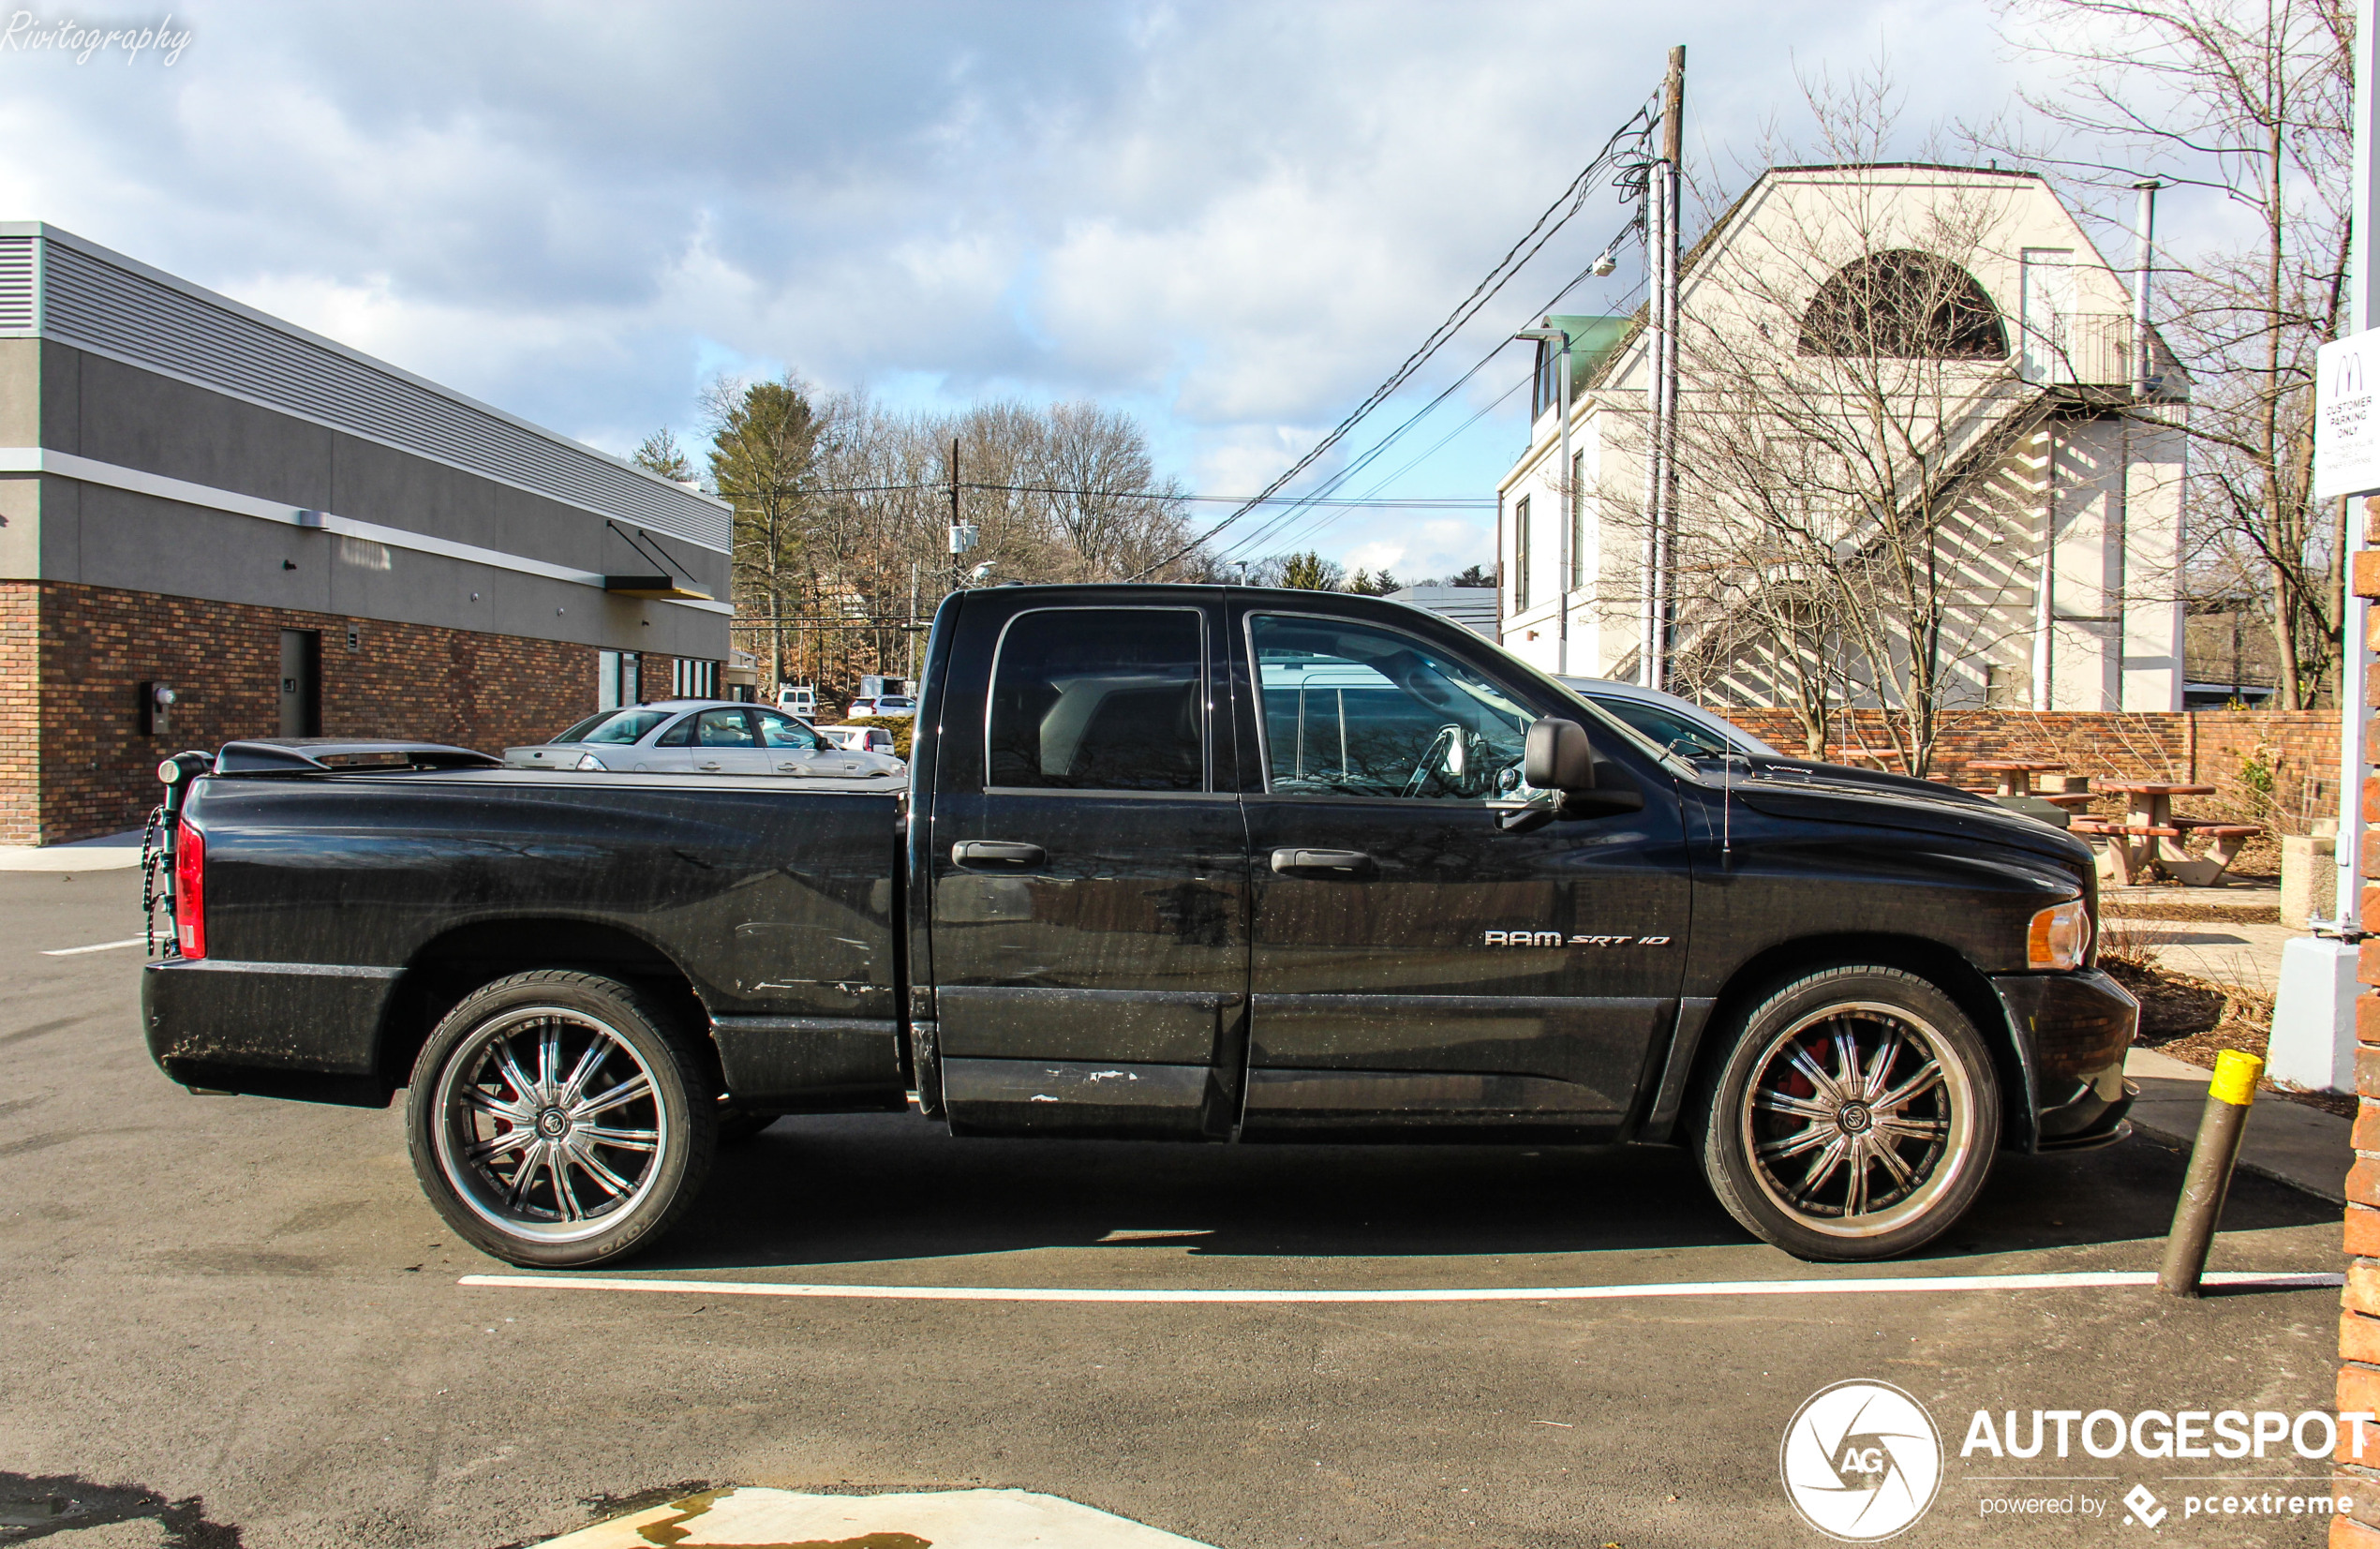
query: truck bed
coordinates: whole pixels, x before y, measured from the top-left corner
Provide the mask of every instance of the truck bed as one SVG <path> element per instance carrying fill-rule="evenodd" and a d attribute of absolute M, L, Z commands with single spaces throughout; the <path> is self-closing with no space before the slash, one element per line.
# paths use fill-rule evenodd
<path fill-rule="evenodd" d="M 193 797 L 186 816 L 207 833 L 208 955 L 166 964 L 154 976 L 146 1027 L 153 1054 L 169 1073 L 193 1086 L 381 1105 L 405 1082 L 424 1020 L 510 964 L 570 963 L 617 977 L 671 980 L 684 1015 L 711 1023 L 731 1095 L 795 1106 L 896 1106 L 900 1099 L 896 915 L 901 795 L 870 782 L 471 769 L 212 779 Z"/>

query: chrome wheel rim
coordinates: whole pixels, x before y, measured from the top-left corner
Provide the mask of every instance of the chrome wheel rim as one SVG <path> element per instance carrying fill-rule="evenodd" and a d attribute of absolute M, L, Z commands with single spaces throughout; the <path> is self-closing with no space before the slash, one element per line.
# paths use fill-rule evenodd
<path fill-rule="evenodd" d="M 1807 1229 L 1831 1236 L 1859 1239 L 1886 1233 L 1926 1214 L 1939 1198 L 1963 1178 L 1971 1163 L 1978 1117 L 1972 1080 L 1938 1029 L 1906 1009 L 1876 1003 L 1840 1003 L 1807 1015 L 1773 1037 L 1754 1065 L 1741 1118 L 1741 1137 L 1755 1179 L 1770 1202 Z"/>
<path fill-rule="evenodd" d="M 566 1244 L 598 1235 L 647 1197 L 656 1185 L 671 1129 L 650 1065 L 615 1028 L 583 1012 L 547 1005 L 512 1010 L 476 1028 L 444 1063 L 437 1096 L 436 1149 L 443 1174 L 470 1211 L 507 1234 L 535 1242 Z"/>

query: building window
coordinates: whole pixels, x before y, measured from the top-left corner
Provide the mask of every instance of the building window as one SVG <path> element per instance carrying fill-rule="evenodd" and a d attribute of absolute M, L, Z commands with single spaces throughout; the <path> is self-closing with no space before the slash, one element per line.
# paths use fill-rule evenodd
<path fill-rule="evenodd" d="M 675 660 L 673 669 L 673 696 L 680 698 L 719 698 L 719 663 L 709 660 L 679 658 Z"/>
<path fill-rule="evenodd" d="M 1514 506 L 1514 559 L 1513 608 L 1516 613 L 1525 610 L 1529 605 L 1530 540 L 1530 498 L 1523 495 Z"/>
<path fill-rule="evenodd" d="M 599 653 L 598 709 L 612 709 L 642 703 L 640 653 L 604 650 Z"/>
<path fill-rule="evenodd" d="M 2001 360 L 2009 353 L 2001 316 L 1987 293 L 1962 267 L 1940 256 L 1910 249 L 1874 253 L 1845 266 L 1822 284 L 1804 317 L 1798 345 L 1800 355 L 1853 358 Z"/>

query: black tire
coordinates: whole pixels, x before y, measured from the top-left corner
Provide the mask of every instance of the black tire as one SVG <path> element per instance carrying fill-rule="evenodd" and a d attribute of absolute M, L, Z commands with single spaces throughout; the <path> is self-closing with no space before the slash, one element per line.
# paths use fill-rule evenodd
<path fill-rule="evenodd" d="M 1744 1020 L 1699 1118 L 1697 1147 L 1706 1178 L 1723 1207 L 1751 1232 L 1802 1259 L 1831 1260 L 1882 1259 L 1911 1252 L 1952 1227 L 1971 1205 L 1986 1182 L 2001 1137 L 2001 1096 L 1992 1055 L 1971 1020 L 1936 985 L 1896 968 L 1854 964 L 1815 972 L 1768 994 Z"/>
<path fill-rule="evenodd" d="M 657 1241 L 693 1202 L 712 1164 L 720 1110 L 702 1052 L 676 1021 L 627 986 L 601 976 L 561 970 L 516 974 L 483 986 L 451 1010 L 428 1037 L 414 1068 L 406 1109 L 409 1147 L 418 1178 L 433 1207 L 462 1238 L 497 1258 L 528 1268 L 586 1267 L 623 1258 Z"/>

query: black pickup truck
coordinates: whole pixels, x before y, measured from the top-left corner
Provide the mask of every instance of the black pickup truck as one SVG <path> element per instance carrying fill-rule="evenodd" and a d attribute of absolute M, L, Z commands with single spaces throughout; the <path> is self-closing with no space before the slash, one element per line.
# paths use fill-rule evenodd
<path fill-rule="evenodd" d="M 461 749 L 241 742 L 168 761 L 173 952 L 144 970 L 145 1035 L 159 1066 L 188 1087 L 384 1107 L 405 1088 L 411 1155 L 430 1201 L 465 1238 L 519 1265 L 591 1265 L 648 1245 L 692 1201 L 722 1139 L 779 1114 L 917 1110 L 959 1134 L 1230 1141 L 1502 1140 L 1690 1145 L 1723 1204 L 1752 1232 L 1807 1258 L 1872 1259 L 1908 1251 L 1948 1228 L 1979 1194 L 1997 1152 L 2082 1148 L 2121 1137 L 2136 1003 L 2093 966 L 2096 878 L 2081 842 L 1945 786 L 1796 762 L 1688 757 L 1652 744 L 1554 681 L 1443 618 L 1387 601 L 1316 592 L 1154 587 L 1004 587 L 954 594 L 935 618 L 907 791 L 734 777 L 518 771 Z"/>

